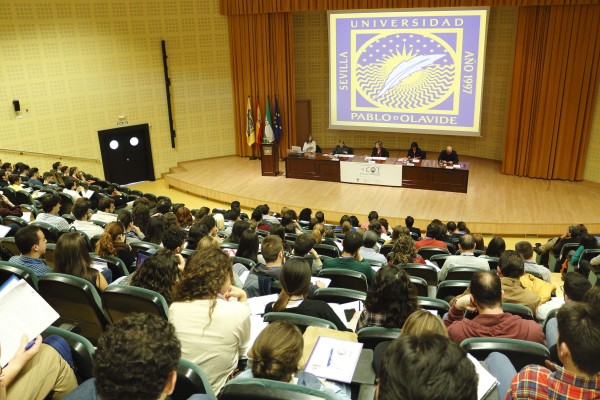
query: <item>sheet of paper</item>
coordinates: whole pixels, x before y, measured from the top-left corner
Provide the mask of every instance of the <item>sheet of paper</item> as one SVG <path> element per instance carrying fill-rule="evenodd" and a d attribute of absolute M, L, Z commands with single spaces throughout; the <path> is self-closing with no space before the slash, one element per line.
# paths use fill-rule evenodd
<path fill-rule="evenodd" d="M 357 365 L 363 345 L 362 343 L 346 341 L 320 336 L 305 366 L 305 371 L 312 373 L 318 377 L 346 383 L 351 383 L 353 375 Z"/>
<path fill-rule="evenodd" d="M 18 282 L 4 288 L 0 294 L 0 335 L 0 344 L 2 348 L 0 359 L 0 365 L 4 366 L 8 363 L 20 346 L 22 335 L 26 335 L 30 341 L 32 340 L 50 325 L 59 318 L 59 314 L 24 280 L 18 280 Z"/>
<path fill-rule="evenodd" d="M 249 306 L 250 304 L 251 315 L 260 315 L 264 314 L 265 306 L 269 303 L 274 302 L 278 299 L 278 294 L 270 294 L 272 295 L 261 296 L 249 298 L 248 300 Z"/>
<path fill-rule="evenodd" d="M 250 315 L 250 340 L 248 346 L 248 352 L 251 348 L 254 342 L 263 329 L 265 329 L 268 323 L 263 321 L 263 317 L 259 315 Z"/>
<path fill-rule="evenodd" d="M 475 367 L 478 378 L 478 399 L 482 400 L 499 384 L 495 377 L 487 370 L 481 365 L 481 363 L 470 354 L 466 354 Z"/>
<path fill-rule="evenodd" d="M 311 282 L 312 284 L 317 285 L 317 282 L 321 282 L 324 286 L 324 287 L 328 287 L 331 282 L 331 279 L 322 277 L 317 277 L 313 276 L 312 278 L 311 276 Z"/>

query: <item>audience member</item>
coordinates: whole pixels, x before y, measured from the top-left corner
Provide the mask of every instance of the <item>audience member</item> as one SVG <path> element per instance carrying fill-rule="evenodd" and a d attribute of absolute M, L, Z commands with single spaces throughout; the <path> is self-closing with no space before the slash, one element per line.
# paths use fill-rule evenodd
<path fill-rule="evenodd" d="M 139 227 L 134 224 L 133 215 L 131 211 L 127 210 L 121 210 L 118 216 L 118 221 L 122 223 L 125 228 L 126 243 L 131 243 L 137 241 L 144 241 L 145 236 Z"/>
<path fill-rule="evenodd" d="M 101 197 L 98 202 L 98 208 L 97 212 L 93 215 L 91 219 L 97 221 L 101 221 L 107 223 L 112 222 L 117 220 L 117 215 L 113 213 L 115 210 L 115 203 L 113 199 L 109 197 Z M 137 226 L 141 226 L 140 225 L 136 223 Z M 135 222 L 135 215 L 134 220 Z"/>
<path fill-rule="evenodd" d="M 73 371 L 69 365 L 53 347 L 42 342 L 42 336 L 36 336 L 33 345 L 29 346 L 29 338 L 23 334 L 19 347 L 8 364 L 0 367 L 0 399 L 45 399 L 50 397 L 54 399 L 62 399 L 77 386 L 77 380 Z"/>
<path fill-rule="evenodd" d="M 303 354 L 304 342 L 300 330 L 293 324 L 283 321 L 275 321 L 267 326 L 257 337 L 248 354 L 252 362 L 252 367 L 239 374 L 237 378 L 255 378 L 266 379 L 288 383 L 294 383 L 300 386 L 322 391 L 338 400 L 350 400 L 349 391 L 331 382 L 325 385 L 315 376 L 311 373 L 299 370 L 300 360 Z"/>
<path fill-rule="evenodd" d="M 232 266 L 229 257 L 218 249 L 204 249 L 195 252 L 191 257 L 180 279 L 175 286 L 172 304 L 169 309 L 169 319 L 175 327 L 177 336 L 181 342 L 182 357 L 195 363 L 205 372 L 215 393 L 220 392 L 228 377 L 238 365 L 238 358 L 245 356 L 250 336 L 250 309 L 248 305 L 246 293 L 242 290 L 231 285 L 232 278 Z M 237 301 L 229 300 L 237 297 Z"/>
<path fill-rule="evenodd" d="M 127 268 L 130 269 L 136 260 L 136 254 L 125 241 L 125 231 L 123 223 L 116 221 L 107 224 L 102 235 L 96 244 L 95 251 L 100 257 L 111 256 L 115 256 L 122 260 Z"/>
<path fill-rule="evenodd" d="M 273 311 L 278 312 L 287 312 L 315 317 L 330 321 L 335 324 L 338 330 L 347 330 L 346 324 L 341 320 L 329 305 L 325 301 L 307 299 L 311 285 L 311 272 L 308 263 L 302 258 L 295 257 L 286 261 L 280 272 L 279 277 L 282 289 L 276 302 L 267 304 L 265 308 L 265 314 Z"/>
<path fill-rule="evenodd" d="M 324 224 L 326 222 L 325 219 L 323 211 L 318 211 L 315 213 L 315 217 L 319 222 Z"/>
<path fill-rule="evenodd" d="M 111 184 L 107 186 L 106 192 L 114 201 L 115 207 L 120 208 L 118 207 L 125 206 L 128 202 L 128 198 L 126 194 L 124 194 L 117 190 L 118 186 L 113 184 Z"/>
<path fill-rule="evenodd" d="M 471 280 L 470 293 L 459 297 L 450 309 L 444 322 L 448 329 L 450 338 L 459 344 L 465 339 L 472 337 L 497 337 L 526 340 L 545 344 L 545 337 L 539 324 L 532 320 L 524 320 L 519 316 L 504 312 L 502 308 L 502 287 L 500 279 L 496 273 L 489 271 L 477 271 Z M 472 320 L 463 318 L 466 310 L 479 312 Z"/>
<path fill-rule="evenodd" d="M 22 190 L 24 189 L 20 186 L 22 182 L 21 180 L 21 176 L 17 174 L 9 174 L 8 179 L 9 185 L 8 187 L 12 189 L 16 192 Z"/>
<path fill-rule="evenodd" d="M 1 170 L 0 168 L 0 188 L 3 188 L 9 186 L 8 177 L 9 173 L 6 169 L 2 168 Z"/>
<path fill-rule="evenodd" d="M 430 223 L 427 227 L 426 233 L 426 237 L 422 238 L 422 239 L 415 242 L 415 247 L 417 250 L 421 248 L 426 246 L 431 247 L 435 247 L 447 249 L 446 243 L 442 240 L 444 236 L 441 225 L 436 223 Z"/>
<path fill-rule="evenodd" d="M 298 257 L 302 257 L 308 260 L 311 267 L 312 274 L 315 275 L 322 269 L 323 264 L 321 260 L 319 255 L 314 248 L 316 241 L 314 235 L 311 233 L 303 233 L 296 237 L 293 249 L 293 255 Z M 313 259 L 307 259 L 308 253 Z"/>
<path fill-rule="evenodd" d="M 302 221 L 308 222 L 311 218 L 312 210 L 309 208 L 305 208 L 303 209 L 302 209 L 299 215 L 299 220 Z"/>
<path fill-rule="evenodd" d="M 250 230 L 246 230 L 242 232 L 236 254 L 236 256 L 245 258 L 251 260 L 256 263 L 265 263 L 263 256 L 259 254 L 260 243 L 258 234 Z"/>
<path fill-rule="evenodd" d="M 155 291 L 163 296 L 168 305 L 172 304 L 173 298 L 173 288 L 179 277 L 180 271 L 179 264 L 179 260 L 173 252 L 165 250 L 160 250 L 147 258 L 139 269 L 133 274 L 130 281 L 130 285 Z"/>
<path fill-rule="evenodd" d="M 445 280 L 448 274 L 452 269 L 460 267 L 473 267 L 485 271 L 489 271 L 489 262 L 484 258 L 476 257 L 474 253 L 475 245 L 472 234 L 462 234 L 459 239 L 459 247 L 461 254 L 459 255 L 451 255 L 446 258 L 442 267 L 438 274 L 438 280 L 440 281 Z"/>
<path fill-rule="evenodd" d="M 409 315 L 414 311 L 418 309 L 418 303 L 416 290 L 409 277 L 403 269 L 397 265 L 392 265 L 380 269 L 377 273 L 374 282 L 369 287 L 363 310 L 358 321 L 356 329 L 358 331 L 364 327 L 375 326 L 380 326 L 388 328 L 401 328 Z"/>
<path fill-rule="evenodd" d="M 261 251 L 266 264 L 260 263 L 256 264 L 250 271 L 243 288 L 249 297 L 263 296 L 271 293 L 271 285 L 274 281 L 279 279 L 284 258 L 282 241 L 278 236 L 270 235 L 263 239 Z"/>
<path fill-rule="evenodd" d="M 59 230 L 68 230 L 69 226 L 68 222 L 63 218 L 58 215 L 59 211 L 61 207 L 60 200 L 60 196 L 52 193 L 48 193 L 41 196 L 40 201 L 44 212 L 37 214 L 36 221 L 43 222 L 47 223 L 53 227 Z"/>
<path fill-rule="evenodd" d="M 478 378 L 474 366 L 465 353 L 459 346 L 446 337 L 432 333 L 425 333 L 419 336 L 411 335 L 402 335 L 392 342 L 384 359 L 379 378 L 377 400 L 478 400 L 477 391 Z"/>
<path fill-rule="evenodd" d="M 429 332 L 448 337 L 448 331 L 442 319 L 437 315 L 432 314 L 429 310 L 419 309 L 411 313 L 406 319 L 402 327 L 401 334 L 406 335 L 420 335 L 426 332 Z"/>
<path fill-rule="evenodd" d="M 323 269 L 334 268 L 339 268 L 357 271 L 363 273 L 370 284 L 374 281 L 375 274 L 369 263 L 363 260 L 359 251 L 362 245 L 362 236 L 357 232 L 347 232 L 343 240 L 343 250 L 340 257 L 326 260 L 323 265 Z"/>
<path fill-rule="evenodd" d="M 165 224 L 164 219 L 160 216 L 154 216 L 150 218 L 148 226 L 146 232 L 145 236 L 144 241 L 151 243 L 157 244 L 158 245 L 162 245 L 162 237 L 166 228 L 165 229 Z"/>
<path fill-rule="evenodd" d="M 542 266 L 537 264 L 535 260 L 534 255 L 533 247 L 530 242 L 526 241 L 520 241 L 515 244 L 515 250 L 523 257 L 524 261 L 524 265 L 525 273 L 530 273 L 534 275 L 539 276 L 545 281 L 551 283 L 551 278 L 550 271 L 546 268 Z"/>
<path fill-rule="evenodd" d="M 179 229 L 180 227 L 177 218 L 173 212 L 170 212 L 163 214 L 162 218 L 164 222 L 165 226 L 165 230 L 173 228 L 175 228 Z"/>
<path fill-rule="evenodd" d="M 191 226 L 193 222 L 193 217 L 189 208 L 188 208 L 184 206 L 178 208 L 176 213 L 175 214 L 179 223 L 179 225 L 183 228 L 187 228 Z"/>
<path fill-rule="evenodd" d="M 539 295 L 523 287 L 520 279 L 524 274 L 524 261 L 522 256 L 515 251 L 507 250 L 500 256 L 497 270 L 501 281 L 503 293 L 503 302 L 512 303 L 524 305 L 530 308 L 535 315 L 535 308 L 542 302 Z"/>
<path fill-rule="evenodd" d="M 98 293 L 103 292 L 112 280 L 112 273 L 110 269 L 106 268 L 102 270 L 102 273 L 92 267 L 92 260 L 84 238 L 78 232 L 69 232 L 62 235 L 57 241 L 55 255 L 55 264 L 54 271 L 60 273 L 72 275 L 83 279 L 91 283 Z"/>
<path fill-rule="evenodd" d="M 9 259 L 9 262 L 25 266 L 31 268 L 37 277 L 39 278 L 47 273 L 52 272 L 50 268 L 45 262 L 42 256 L 45 254 L 47 241 L 42 231 L 36 226 L 30 225 L 19 229 L 15 235 L 15 243 L 22 255 L 14 256 Z"/>
<path fill-rule="evenodd" d="M 400 235 L 395 242 L 391 252 L 393 255 L 389 262 L 392 264 L 400 265 L 404 264 L 413 263 L 426 264 L 425 260 L 420 256 L 418 254 L 414 246 L 414 242 L 412 238 L 408 235 Z"/>
<path fill-rule="evenodd" d="M 564 367 L 550 363 L 547 367 L 536 365 L 530 365 L 523 368 L 513 380 L 508 394 L 507 399 L 597 399 L 600 392 L 600 322 L 600 310 L 597 305 L 581 302 L 569 302 L 560 308 L 557 315 L 558 325 L 558 355 Z"/>
<path fill-rule="evenodd" d="M 359 251 L 364 260 L 368 262 L 376 262 L 382 264 L 386 264 L 387 260 L 385 256 L 379 253 L 377 245 L 378 241 L 378 237 L 377 233 L 371 230 L 367 230 L 363 236 L 363 244 Z"/>
<path fill-rule="evenodd" d="M 506 245 L 504 239 L 500 237 L 496 236 L 491 239 L 485 252 L 485 255 L 489 257 L 494 257 L 499 258 L 501 255 L 506 249 Z"/>
<path fill-rule="evenodd" d="M 473 239 L 475 243 L 475 250 L 482 251 L 484 253 L 487 248 L 485 245 L 484 239 L 483 235 L 479 234 L 473 234 Z"/>
<path fill-rule="evenodd" d="M 76 220 L 70 225 L 76 229 L 76 230 L 84 233 L 90 238 L 97 235 L 101 235 L 104 231 L 102 227 L 91 222 L 90 223 L 90 219 L 93 215 L 90 202 L 86 199 L 81 199 L 77 201 L 73 207 L 72 212 Z"/>
<path fill-rule="evenodd" d="M 239 220 L 235 222 L 231 230 L 231 234 L 226 238 L 224 242 L 227 243 L 239 244 L 243 232 L 248 230 L 250 225 L 247 221 Z"/>
<path fill-rule="evenodd" d="M 171 324 L 158 316 L 140 313 L 130 315 L 114 324 L 108 326 L 106 331 L 101 337 L 93 356 L 94 362 L 94 378 L 87 380 L 69 395 L 66 400 L 96 399 L 107 400 L 136 399 L 166 399 L 174 391 L 177 378 L 177 368 L 181 354 L 181 345 Z M 193 395 L 190 400 L 197 397 Z"/>

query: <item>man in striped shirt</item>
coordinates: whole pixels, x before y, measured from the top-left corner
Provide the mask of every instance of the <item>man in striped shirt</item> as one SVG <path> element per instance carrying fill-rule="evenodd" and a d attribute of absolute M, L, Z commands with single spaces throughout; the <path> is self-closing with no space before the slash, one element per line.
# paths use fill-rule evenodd
<path fill-rule="evenodd" d="M 19 229 L 15 235 L 15 243 L 22 255 L 10 257 L 9 262 L 14 263 L 31 268 L 38 278 L 52 271 L 48 265 L 46 265 L 42 257 L 46 250 L 46 245 L 47 241 L 43 233 L 39 227 L 30 225 Z"/>

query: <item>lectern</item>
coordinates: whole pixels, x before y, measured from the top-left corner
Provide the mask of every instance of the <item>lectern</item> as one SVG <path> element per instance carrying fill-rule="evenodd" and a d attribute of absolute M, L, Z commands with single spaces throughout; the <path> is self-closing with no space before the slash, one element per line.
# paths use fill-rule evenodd
<path fill-rule="evenodd" d="M 262 143 L 260 147 L 261 151 L 261 162 L 262 176 L 277 176 L 279 173 L 279 164 L 278 145 L 274 143 Z"/>

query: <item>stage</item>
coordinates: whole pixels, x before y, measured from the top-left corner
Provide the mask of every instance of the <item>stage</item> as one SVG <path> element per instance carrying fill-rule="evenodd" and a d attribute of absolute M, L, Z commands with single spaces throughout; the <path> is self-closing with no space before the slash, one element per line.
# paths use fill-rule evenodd
<path fill-rule="evenodd" d="M 431 219 L 465 221 L 472 232 L 488 235 L 547 236 L 562 234 L 570 224 L 584 223 L 591 233 L 600 233 L 600 211 L 597 201 L 600 197 L 600 184 L 586 181 L 580 182 L 553 181 L 501 175 L 499 161 L 462 156 L 461 161 L 470 162 L 468 193 L 453 193 L 416 189 L 294 179 L 289 179 L 282 175 L 275 177 L 261 176 L 260 159 L 253 160 L 236 156 L 228 156 L 181 163 L 164 176 L 166 184 L 172 188 L 225 203 L 237 200 L 245 207 L 254 207 L 259 204 L 267 203 L 273 211 L 279 211 L 284 205 L 299 211 L 307 206 L 315 212 L 322 209 L 328 222 L 336 223 L 343 214 L 356 215 L 362 223 L 371 210 L 378 210 L 380 217 L 387 218 L 391 225 L 403 224 L 406 215 L 412 215 L 416 221 L 415 225 L 424 229 Z M 279 171 L 285 171 L 285 163 L 281 162 Z"/>

